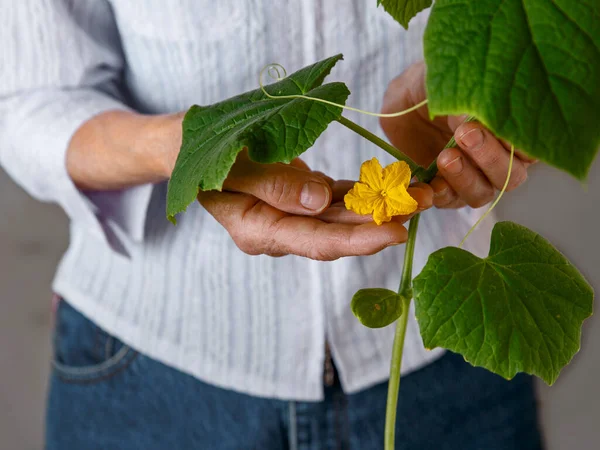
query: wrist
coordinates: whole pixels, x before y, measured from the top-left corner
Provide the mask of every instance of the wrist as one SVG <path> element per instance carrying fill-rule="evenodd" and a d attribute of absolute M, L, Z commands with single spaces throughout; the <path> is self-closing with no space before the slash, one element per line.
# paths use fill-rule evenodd
<path fill-rule="evenodd" d="M 184 113 L 176 113 L 151 117 L 144 127 L 141 134 L 142 138 L 137 140 L 135 145 L 136 151 L 140 156 L 140 160 L 146 160 L 149 165 L 148 170 L 155 182 L 161 182 L 169 179 L 174 168 L 181 145 L 182 139 L 182 124 Z"/>

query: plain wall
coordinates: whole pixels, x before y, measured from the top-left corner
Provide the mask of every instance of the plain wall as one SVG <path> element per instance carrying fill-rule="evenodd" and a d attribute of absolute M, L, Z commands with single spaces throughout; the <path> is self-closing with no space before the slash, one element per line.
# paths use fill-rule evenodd
<path fill-rule="evenodd" d="M 42 450 L 44 403 L 50 355 L 50 283 L 57 261 L 67 245 L 67 220 L 57 207 L 41 204 L 31 199 L 0 170 L 0 362 L 0 449 L 23 450 Z M 540 165 L 531 170 L 530 179 L 524 187 L 507 195 L 498 208 L 500 217 L 517 221 L 544 235 L 576 263 L 594 286 L 600 287 L 600 246 L 598 241 L 600 193 L 600 164 L 596 164 L 592 172 L 586 194 L 580 184 L 562 173 Z M 596 380 L 600 371 L 600 318 L 594 317 L 585 323 L 583 349 L 552 388 L 539 384 L 541 416 L 549 450 L 597 450 L 600 440 L 600 396 Z"/>
<path fill-rule="evenodd" d="M 522 188 L 508 194 L 499 204 L 498 215 L 500 219 L 513 220 L 527 226 L 545 237 L 574 263 L 598 292 L 600 288 L 600 158 L 592 167 L 588 181 L 582 184 L 562 172 L 540 164 L 531 169 L 530 179 Z M 596 314 L 584 322 L 582 342 L 582 349 L 575 357 L 571 365 L 565 368 L 555 385 L 551 387 L 538 383 L 542 418 L 549 450 L 597 450 L 600 446 L 600 388 L 597 381 L 600 373 L 600 314 Z M 596 310 L 599 304 L 597 299 L 595 303 Z"/>

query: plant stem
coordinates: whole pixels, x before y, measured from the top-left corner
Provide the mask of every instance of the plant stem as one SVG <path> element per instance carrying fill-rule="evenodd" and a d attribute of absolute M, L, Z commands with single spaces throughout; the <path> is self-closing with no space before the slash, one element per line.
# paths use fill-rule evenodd
<path fill-rule="evenodd" d="M 360 126 L 354 122 L 342 116 L 338 120 L 340 123 L 363 137 L 379 147 L 395 158 L 401 161 L 405 161 L 409 166 L 412 174 L 415 175 L 424 169 L 420 166 L 409 157 L 393 146 L 369 131 Z"/>
<path fill-rule="evenodd" d="M 342 116 L 338 119 L 338 122 L 355 132 L 379 147 L 397 159 L 405 162 L 409 165 L 412 175 L 417 177 L 421 182 L 428 183 L 435 177 L 438 171 L 436 159 L 426 169 L 415 162 L 409 157 L 393 146 L 369 131 L 348 119 Z M 457 146 L 457 142 L 453 136 L 446 145 L 444 149 Z M 471 122 L 477 119 L 473 116 L 468 116 L 465 122 Z"/>
<path fill-rule="evenodd" d="M 408 232 L 408 239 L 406 243 L 403 271 L 398 293 L 403 305 L 402 315 L 397 322 L 394 338 L 386 407 L 386 416 L 384 436 L 384 450 L 395 450 L 395 429 L 402 359 L 404 344 L 408 322 L 409 310 L 413 295 L 412 288 L 412 271 L 414 252 L 420 215 L 418 214 L 411 219 Z M 342 116 L 338 120 L 341 124 L 365 138 L 399 160 L 404 161 L 409 165 L 412 175 L 417 177 L 422 182 L 428 183 L 436 176 L 438 169 L 435 159 L 427 169 L 420 166 L 402 152 L 372 133 Z M 455 147 L 457 144 L 453 136 L 444 148 Z M 468 122 L 476 120 L 473 116 L 469 116 L 464 122 Z"/>
<path fill-rule="evenodd" d="M 408 320 L 410 304 L 412 299 L 412 271 L 414 252 L 420 215 L 418 214 L 411 219 L 408 232 L 408 239 L 406 244 L 402 276 L 398 293 L 403 304 L 402 314 L 396 326 L 390 370 L 386 409 L 386 416 L 384 438 L 384 450 L 394 450 L 395 446 L 395 428 L 400 378 L 403 350 Z"/>
<path fill-rule="evenodd" d="M 416 214 L 410 221 L 404 257 L 404 264 L 398 294 L 407 296 L 412 299 L 412 272 L 413 260 L 420 214 Z"/>

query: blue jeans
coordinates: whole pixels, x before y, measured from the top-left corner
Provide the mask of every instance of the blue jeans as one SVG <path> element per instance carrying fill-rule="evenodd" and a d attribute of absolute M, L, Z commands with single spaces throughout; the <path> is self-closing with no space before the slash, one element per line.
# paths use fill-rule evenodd
<path fill-rule="evenodd" d="M 51 376 L 47 416 L 47 450 L 236 450 L 255 449 L 292 450 L 351 449 L 369 450 L 382 448 L 387 382 L 349 396 L 345 394 L 337 381 L 325 390 L 325 399 L 320 402 L 294 402 L 259 398 L 214 387 L 164 365 L 129 348 L 80 314 L 64 300 L 58 306 L 55 339 L 55 360 Z M 536 450 L 542 449 L 536 417 L 536 404 L 530 376 L 519 376 L 509 382 L 484 370 L 471 367 L 460 356 L 448 354 L 432 364 L 402 379 L 396 433 L 397 449 L 428 450 Z"/>

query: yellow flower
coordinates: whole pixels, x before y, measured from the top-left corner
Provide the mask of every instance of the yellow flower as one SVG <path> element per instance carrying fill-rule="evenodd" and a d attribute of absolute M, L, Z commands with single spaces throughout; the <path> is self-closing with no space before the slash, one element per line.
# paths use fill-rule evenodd
<path fill-rule="evenodd" d="M 407 191 L 411 177 L 411 172 L 407 163 L 403 161 L 395 162 L 383 169 L 378 160 L 374 158 L 369 161 L 364 162 L 361 167 L 359 180 L 344 198 L 347 209 L 362 215 L 372 214 L 375 222 L 380 225 L 384 222 L 389 222 L 393 216 L 402 215 L 409 215 L 417 210 L 418 204 Z"/>

